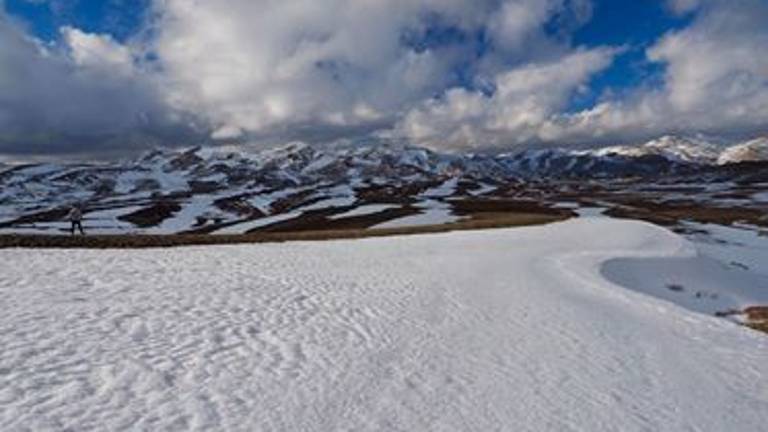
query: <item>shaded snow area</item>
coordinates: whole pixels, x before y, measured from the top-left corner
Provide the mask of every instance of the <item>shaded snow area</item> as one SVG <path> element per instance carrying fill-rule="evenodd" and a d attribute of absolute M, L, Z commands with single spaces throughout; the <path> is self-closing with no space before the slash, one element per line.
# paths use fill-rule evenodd
<path fill-rule="evenodd" d="M 741 311 L 750 306 L 768 306 L 768 237 L 762 236 L 755 227 L 742 227 L 686 222 L 681 225 L 690 233 L 685 236 L 695 244 L 695 249 L 686 258 L 651 258 L 640 261 L 629 259 L 616 259 L 603 266 L 606 277 L 620 284 L 672 301 L 692 310 L 710 314 L 724 314 Z M 656 277 L 648 277 L 652 273 Z"/>
<path fill-rule="evenodd" d="M 241 431 L 479 431 L 502 430 L 527 431 L 764 431 L 768 421 L 768 339 L 765 335 L 611 283 L 603 277 L 603 263 L 621 258 L 624 271 L 645 271 L 645 280 L 666 283 L 675 261 L 680 275 L 708 266 L 686 240 L 664 229 L 644 223 L 603 218 L 583 218 L 541 227 L 314 243 L 294 243 L 124 251 L 0 250 L 0 431 L 202 430 Z M 726 284 L 741 279 L 724 270 L 712 278 Z"/>
<path fill-rule="evenodd" d="M 360 206 L 346 212 L 330 216 L 329 219 L 333 220 L 361 216 L 365 216 L 378 213 L 395 208 L 399 208 L 399 205 L 389 204 L 369 204 Z"/>
<path fill-rule="evenodd" d="M 697 247 L 703 254 L 714 258 L 733 268 L 753 272 L 768 278 L 768 234 L 757 227 L 751 226 L 725 226 L 714 224 L 701 224 L 687 222 L 684 226 L 695 231 L 686 237 L 697 243 Z"/>
<path fill-rule="evenodd" d="M 150 228 L 144 230 L 143 233 L 148 234 L 161 234 L 178 233 L 194 227 L 199 217 L 202 217 L 212 212 L 214 202 L 220 197 L 213 195 L 195 195 L 187 201 L 183 203 L 181 211 L 177 212 L 172 216 L 162 221 L 158 226 Z"/>
<path fill-rule="evenodd" d="M 641 260 L 627 259 L 617 259 L 606 264 L 603 271 L 607 278 L 620 284 L 679 304 L 692 310 L 710 314 L 722 314 L 735 311 L 741 311 L 750 306 L 768 305 L 768 276 L 756 274 L 744 268 L 726 265 L 722 262 L 708 256 L 695 253 L 686 258 L 650 258 Z"/>
<path fill-rule="evenodd" d="M 443 198 L 448 197 L 454 194 L 456 190 L 458 183 L 459 178 L 453 178 L 444 182 L 438 186 L 427 190 L 421 194 L 422 197 L 431 198 Z"/>
<path fill-rule="evenodd" d="M 470 195 L 475 196 L 481 196 L 494 191 L 497 190 L 497 186 L 483 183 L 480 183 L 479 188 L 475 190 L 469 191 Z"/>
<path fill-rule="evenodd" d="M 225 227 L 214 231 L 213 234 L 227 235 L 238 234 L 245 234 L 253 230 L 277 223 L 300 217 L 303 212 L 289 212 L 257 219 Z"/>
<path fill-rule="evenodd" d="M 375 225 L 370 229 L 383 229 L 412 227 L 436 225 L 448 224 L 458 222 L 464 218 L 454 215 L 451 204 L 447 202 L 435 200 L 426 200 L 414 205 L 419 209 L 419 213 L 391 220 Z"/>

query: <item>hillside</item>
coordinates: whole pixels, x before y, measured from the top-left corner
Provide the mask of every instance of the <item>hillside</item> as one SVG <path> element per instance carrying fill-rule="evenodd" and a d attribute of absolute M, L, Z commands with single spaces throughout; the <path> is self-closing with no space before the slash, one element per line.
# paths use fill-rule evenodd
<path fill-rule="evenodd" d="M 66 165 L 44 164 L 5 167 L 0 170 L 0 234 L 59 234 L 67 232 L 64 217 L 71 205 L 81 205 L 90 234 L 240 234 L 257 232 L 394 228 L 452 223 L 512 212 L 559 217 L 568 215 L 563 206 L 614 206 L 618 212 L 636 212 L 629 203 L 699 206 L 732 212 L 725 219 L 761 225 L 758 214 L 764 210 L 768 168 L 761 139 L 722 150 L 707 143 L 666 136 L 638 147 L 612 147 L 590 151 L 554 149 L 495 155 L 443 154 L 394 142 L 349 143 L 318 147 L 297 143 L 258 152 L 227 152 L 209 148 L 197 148 L 181 151 L 154 151 L 135 160 L 95 165 Z"/>
<path fill-rule="evenodd" d="M 768 423 L 766 336 L 646 295 L 643 286 L 618 286 L 601 275 L 603 264 L 622 257 L 621 274 L 644 271 L 646 283 L 666 290 L 670 274 L 651 260 L 681 260 L 675 275 L 686 275 L 685 291 L 713 274 L 696 275 L 698 262 L 691 245 L 668 231 L 645 223 L 588 218 L 541 227 L 366 240 L 132 251 L 69 251 L 3 250 L 0 293 L 8 307 L 0 318 L 0 429 L 5 430 L 280 430 L 514 430 L 641 431 L 717 430 L 762 431 Z M 716 276 L 732 283 L 741 281 L 738 271 L 715 267 Z"/>

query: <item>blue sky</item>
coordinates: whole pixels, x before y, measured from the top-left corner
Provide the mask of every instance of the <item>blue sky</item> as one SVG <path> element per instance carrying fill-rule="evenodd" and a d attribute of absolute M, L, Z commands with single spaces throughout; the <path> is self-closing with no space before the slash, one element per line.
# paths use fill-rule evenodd
<path fill-rule="evenodd" d="M 591 85 L 591 98 L 581 99 L 575 108 L 581 108 L 595 102 L 596 98 L 607 90 L 620 91 L 633 88 L 644 83 L 652 84 L 663 72 L 663 68 L 646 61 L 645 50 L 665 33 L 685 27 L 690 21 L 690 17 L 681 17 L 673 14 L 665 7 L 663 2 L 651 0 L 618 1 L 613 0 L 602 0 L 595 2 L 593 19 L 574 34 L 574 43 L 578 45 L 620 45 L 626 47 L 626 52 L 617 58 L 611 67 L 593 78 Z"/>
<path fill-rule="evenodd" d="M 59 28 L 66 26 L 73 26 L 88 32 L 99 33 L 107 33 L 119 40 L 125 40 L 138 31 L 141 27 L 150 4 L 148 0 L 37 0 L 6 0 L 6 10 L 12 15 L 21 19 L 28 23 L 34 35 L 44 40 L 50 41 L 59 38 Z"/>
<path fill-rule="evenodd" d="M 0 0 L 0 88 L 8 95 L 0 103 L 0 154 L 17 152 L 88 153 L 119 145 L 127 150 L 143 145 L 171 145 L 188 141 L 215 143 L 331 140 L 373 134 L 404 138 L 419 144 L 453 150 L 506 149 L 516 146 L 631 143 L 665 134 L 705 135 L 736 139 L 765 133 L 768 122 L 768 64 L 760 50 L 768 41 L 768 4 L 763 0 L 456 0 L 451 2 L 378 0 L 362 3 L 351 0 L 295 0 L 278 3 L 255 0 L 227 0 L 195 3 L 183 0 Z"/>
<path fill-rule="evenodd" d="M 592 79 L 589 94 L 575 97 L 571 109 L 579 109 L 592 104 L 607 90 L 620 91 L 624 88 L 632 88 L 643 82 L 652 81 L 662 70 L 644 60 L 644 49 L 666 32 L 685 26 L 690 18 L 675 16 L 660 1 L 652 0 L 620 1 L 612 0 L 593 1 L 593 18 L 572 35 L 575 45 L 596 46 L 607 44 L 626 46 L 626 52 L 618 58 L 612 66 Z M 45 41 L 54 42 L 60 38 L 59 29 L 64 26 L 72 26 L 90 33 L 108 34 L 119 41 L 125 41 L 140 31 L 146 20 L 150 6 L 149 0 L 63 0 L 59 1 L 31 0 L 6 0 L 6 8 L 9 13 L 27 23 L 34 35 Z M 483 50 L 482 38 L 475 35 L 464 35 L 452 29 L 443 28 L 428 33 L 426 38 L 420 42 L 425 46 L 433 46 L 460 37 L 477 37 L 479 50 Z M 466 80 L 459 78 L 460 82 L 470 85 Z M 462 71 L 457 69 L 456 74 L 461 75 Z"/>

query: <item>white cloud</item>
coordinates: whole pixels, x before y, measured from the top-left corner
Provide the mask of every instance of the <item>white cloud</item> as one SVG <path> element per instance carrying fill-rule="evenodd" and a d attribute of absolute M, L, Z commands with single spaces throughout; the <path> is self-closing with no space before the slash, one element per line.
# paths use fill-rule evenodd
<path fill-rule="evenodd" d="M 669 11 L 690 17 L 691 25 L 663 36 L 647 50 L 647 61 L 665 67 L 661 83 L 623 90 L 620 97 L 607 94 L 594 106 L 577 113 L 569 110 L 573 96 L 589 89 L 591 78 L 610 66 L 622 49 L 610 47 L 574 47 L 571 42 L 572 31 L 592 17 L 592 0 L 219 0 L 155 0 L 146 31 L 123 44 L 108 36 L 65 27 L 57 44 L 42 44 L 4 13 L 0 2 L 0 152 L 29 151 L 29 141 L 41 145 L 36 151 L 63 151 L 80 146 L 83 137 L 92 137 L 93 146 L 108 146 L 130 135 L 182 142 L 189 138 L 226 140 L 272 137 L 290 139 L 327 139 L 389 129 L 423 144 L 454 149 L 502 147 L 531 144 L 634 140 L 670 132 L 689 133 L 746 134 L 763 130 L 768 122 L 768 58 L 761 53 L 768 44 L 768 5 L 762 0 L 665 0 Z"/>
<path fill-rule="evenodd" d="M 133 145 L 132 137 L 157 134 L 165 132 L 182 135 L 184 129 L 178 129 L 172 112 L 168 110 L 150 75 L 138 69 L 128 48 L 103 35 L 88 34 L 76 29 L 66 28 L 62 30 L 62 43 L 58 45 L 47 45 L 29 36 L 19 24 L 13 21 L 0 9 L 0 153 L 53 153 L 79 151 L 112 150 L 108 139 L 118 136 Z"/>
<path fill-rule="evenodd" d="M 117 42 L 110 35 L 90 34 L 76 28 L 64 27 L 61 31 L 64 41 L 76 65 L 86 68 L 97 69 L 113 72 L 117 71 L 129 75 L 135 73 L 135 62 L 130 48 Z"/>
<path fill-rule="evenodd" d="M 721 0 L 711 0 L 705 4 L 701 4 L 699 14 L 689 27 L 667 34 L 647 50 L 648 60 L 665 65 L 666 70 L 662 87 L 649 89 L 639 89 L 630 97 L 624 100 L 610 100 L 592 109 L 570 116 L 563 116 L 553 121 L 554 139 L 607 137 L 616 140 L 625 140 L 629 137 L 643 138 L 664 133 L 706 133 L 724 136 L 746 136 L 757 133 L 764 133 L 768 127 L 768 57 L 761 54 L 768 45 L 768 4 L 760 0 L 740 0 L 736 2 Z"/>
<path fill-rule="evenodd" d="M 700 7 L 704 0 L 667 0 L 667 5 L 672 12 L 679 14 L 684 14 L 689 13 L 694 11 Z"/>
<path fill-rule="evenodd" d="M 401 133 L 421 143 L 435 147 L 466 149 L 473 148 L 499 147 L 547 141 L 551 133 L 547 127 L 548 122 L 566 107 L 572 95 L 585 85 L 591 76 L 609 65 L 617 51 L 609 48 L 577 51 L 547 63 L 524 65 L 500 74 L 495 78 L 495 92 L 490 95 L 458 88 L 448 91 L 444 98 L 430 101 L 409 113 L 400 125 Z"/>
<path fill-rule="evenodd" d="M 587 62 L 592 68 L 573 67 L 580 55 L 571 54 L 545 67 L 551 75 L 530 66 L 500 74 L 497 93 L 489 97 L 459 89 L 449 91 L 444 99 L 434 101 L 411 112 L 401 124 L 401 130 L 405 135 L 432 145 L 458 148 L 543 143 L 596 143 L 610 141 L 626 142 L 645 139 L 668 133 L 694 134 L 703 133 L 724 136 L 741 137 L 765 132 L 768 128 L 768 57 L 762 54 L 768 44 L 768 4 L 761 0 L 740 0 L 736 2 L 722 0 L 678 1 L 668 3 L 678 13 L 698 13 L 688 27 L 664 35 L 647 50 L 648 62 L 664 65 L 663 83 L 659 86 L 643 86 L 627 91 L 623 97 L 608 97 L 593 107 L 572 114 L 565 110 L 567 97 L 588 81 L 591 75 L 610 64 L 610 50 L 591 52 L 597 58 Z M 526 90 L 506 96 L 505 76 L 515 77 L 509 81 Z M 519 74 L 526 70 L 535 70 L 541 85 Z"/>
<path fill-rule="evenodd" d="M 692 113 L 700 115 L 701 120 L 709 121 L 715 110 L 722 113 L 749 116 L 757 113 L 764 121 L 768 104 L 768 57 L 761 54 L 768 44 L 768 4 L 761 0 L 741 0 L 737 2 L 719 1 L 703 13 L 691 27 L 675 33 L 668 34 L 647 52 L 650 60 L 667 64 L 665 88 L 669 103 L 674 112 L 683 114 Z"/>
<path fill-rule="evenodd" d="M 224 0 L 215 3 L 185 0 L 156 0 L 148 32 L 126 46 L 107 35 L 91 34 L 69 27 L 63 28 L 60 47 L 43 47 L 4 17 L 4 29 L 18 41 L 0 40 L 0 45 L 22 52 L 18 65 L 28 64 L 38 76 L 27 77 L 28 88 L 17 88 L 23 68 L 0 67 L 17 100 L 0 102 L 0 120 L 6 125 L 5 145 L 9 148 L 22 136 L 79 134 L 112 135 L 169 126 L 180 112 L 195 118 L 213 139 L 228 140 L 242 138 L 291 136 L 302 139 L 325 139 L 389 128 L 415 107 L 454 86 L 498 84 L 511 89 L 514 85 L 502 82 L 510 70 L 534 64 L 547 64 L 568 55 L 568 31 L 590 18 L 591 0 L 298 0 L 287 2 L 240 0 Z M 540 95 L 527 101 L 531 119 L 561 104 L 562 90 L 549 95 Z M 555 21 L 563 31 L 555 35 L 544 31 L 545 24 Z M 150 64 L 140 62 L 146 52 L 154 59 Z M 451 90 L 448 96 L 457 99 L 462 90 Z"/>
<path fill-rule="evenodd" d="M 158 3 L 157 37 L 154 47 L 170 81 L 171 99 L 176 107 L 189 109 L 209 120 L 216 136 L 231 137 L 234 130 L 260 135 L 300 125 L 331 126 L 342 132 L 346 128 L 375 127 L 394 122 L 403 111 L 456 84 L 455 71 L 461 67 L 470 67 L 475 80 L 491 79 L 497 70 L 528 60 L 549 56 L 566 49 L 544 33 L 543 25 L 558 14 L 576 21 L 587 19 L 589 0 L 367 0 L 299 0 L 288 2 L 229 0 L 214 3 L 183 0 L 167 0 Z M 464 38 L 418 47 L 419 34 L 435 29 L 464 33 Z M 476 58 L 475 34 L 486 30 L 491 48 L 483 58 Z M 403 43 L 406 35 L 416 39 L 417 43 Z"/>

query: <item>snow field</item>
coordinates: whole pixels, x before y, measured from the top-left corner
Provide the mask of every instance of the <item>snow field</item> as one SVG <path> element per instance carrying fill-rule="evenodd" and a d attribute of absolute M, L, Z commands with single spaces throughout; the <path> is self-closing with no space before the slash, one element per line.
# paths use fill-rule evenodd
<path fill-rule="evenodd" d="M 0 250 L 0 394 L 0 431 L 192 430 L 257 431 L 402 430 L 441 431 L 492 430 L 648 431 L 717 430 L 760 431 L 768 424 L 768 338 L 723 320 L 694 313 L 675 305 L 613 284 L 600 275 L 603 263 L 614 258 L 651 259 L 695 259 L 693 246 L 668 231 L 644 223 L 589 217 L 541 227 L 345 241 L 145 250 L 84 251 Z"/>

